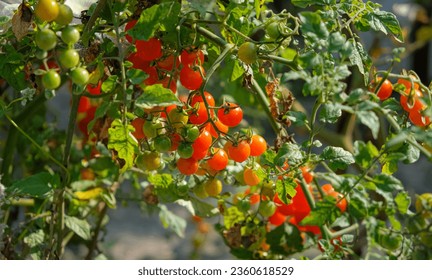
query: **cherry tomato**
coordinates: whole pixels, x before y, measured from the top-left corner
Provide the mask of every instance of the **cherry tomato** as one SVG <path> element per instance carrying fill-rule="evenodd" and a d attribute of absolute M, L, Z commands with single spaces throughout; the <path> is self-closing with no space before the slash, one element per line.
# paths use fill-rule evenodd
<path fill-rule="evenodd" d="M 204 184 L 200 184 L 196 186 L 193 190 L 194 194 L 199 198 L 204 199 L 208 197 L 208 195 L 205 189 L 205 188 Z"/>
<path fill-rule="evenodd" d="M 180 82 L 186 89 L 193 90 L 198 90 L 201 86 L 203 79 L 202 75 L 206 74 L 205 73 L 204 69 L 200 66 L 194 66 L 194 68 L 190 68 L 189 66 L 184 66 L 180 71 Z"/>
<path fill-rule="evenodd" d="M 267 144 L 265 140 L 262 136 L 258 135 L 253 135 L 250 142 L 250 155 L 253 156 L 259 156 L 264 153 L 267 149 Z"/>
<path fill-rule="evenodd" d="M 159 119 L 154 119 L 149 121 L 149 120 L 145 122 L 143 127 L 143 131 L 147 138 L 154 138 L 161 133 L 162 133 L 163 128 L 163 124 L 161 120 Z"/>
<path fill-rule="evenodd" d="M 178 155 L 179 153 L 180 158 L 182 158 L 187 159 L 192 157 L 194 150 L 191 143 L 187 142 L 181 142 L 178 147 L 177 150 Z"/>
<path fill-rule="evenodd" d="M 244 171 L 243 175 L 244 181 L 248 186 L 254 186 L 258 185 L 261 181 L 261 180 L 253 169 L 249 168 L 245 168 Z"/>
<path fill-rule="evenodd" d="M 215 150 L 213 154 L 210 159 L 207 160 L 207 163 L 210 168 L 215 170 L 218 171 L 225 169 L 228 164 L 228 156 L 227 154 L 223 149 L 219 148 L 215 148 Z"/>
<path fill-rule="evenodd" d="M 127 32 L 129 30 L 133 27 L 134 27 L 137 22 L 137 20 L 132 20 L 128 22 L 127 22 L 125 26 L 125 32 Z M 128 34 L 126 34 L 125 37 L 128 42 L 131 43 L 133 42 L 133 38 Z"/>
<path fill-rule="evenodd" d="M 179 57 L 176 56 L 176 57 L 172 54 L 170 54 L 157 62 L 157 67 L 168 71 L 171 71 L 175 68 L 173 67 L 178 67 L 180 63 L 180 61 Z"/>
<path fill-rule="evenodd" d="M 239 47 L 238 52 L 238 56 L 240 60 L 246 64 L 251 64 L 258 60 L 258 55 L 257 53 L 258 49 L 256 45 L 254 43 L 250 42 L 245 42 Z"/>
<path fill-rule="evenodd" d="M 308 185 L 309 184 L 313 181 L 313 176 L 310 172 L 309 168 L 305 166 L 304 166 L 300 167 L 300 168 L 302 172 L 302 175 Z"/>
<path fill-rule="evenodd" d="M 188 114 L 181 108 L 174 108 L 176 109 L 172 109 L 168 114 L 168 117 L 171 124 L 174 128 L 181 128 L 188 122 L 189 118 Z"/>
<path fill-rule="evenodd" d="M 209 92 L 205 91 L 204 90 L 204 94 L 205 100 L 206 100 L 208 105 L 212 107 L 215 106 L 215 102 L 214 98 Z M 202 95 L 199 93 L 198 93 L 192 96 L 190 104 L 192 107 L 198 102 L 204 102 Z"/>
<path fill-rule="evenodd" d="M 143 127 L 145 122 L 145 119 L 141 118 L 134 118 L 136 119 L 132 120 L 131 124 L 135 129 L 135 131 L 131 134 L 138 140 L 140 140 L 145 138 L 146 137 L 143 131 Z"/>
<path fill-rule="evenodd" d="M 195 174 L 198 169 L 198 165 L 199 167 L 198 161 L 193 158 L 187 158 L 189 159 L 181 158 L 177 160 L 177 167 L 180 173 L 184 174 L 185 175 L 190 175 Z"/>
<path fill-rule="evenodd" d="M 102 80 L 99 80 L 97 84 L 93 85 L 94 84 L 87 84 L 86 88 L 87 92 L 88 92 L 92 95 L 97 95 L 101 94 L 101 90 Z"/>
<path fill-rule="evenodd" d="M 91 105 L 90 99 L 89 98 L 85 96 L 81 96 L 79 101 L 78 110 L 76 110 L 80 113 L 83 113 L 90 109 Z"/>
<path fill-rule="evenodd" d="M 52 90 L 56 89 L 60 86 L 61 82 L 61 78 L 57 71 L 53 70 L 48 70 L 42 77 L 42 83 L 45 89 Z"/>
<path fill-rule="evenodd" d="M 321 187 L 324 193 L 327 194 L 334 192 L 334 189 L 332 185 L 330 184 L 325 184 Z"/>
<path fill-rule="evenodd" d="M 218 109 L 217 115 L 220 121 L 224 124 L 229 127 L 234 127 L 238 125 L 241 121 L 243 118 L 243 112 L 241 108 L 237 104 L 233 103 L 226 102 L 222 107 Z"/>
<path fill-rule="evenodd" d="M 62 31 L 61 33 L 61 37 L 64 43 L 69 44 L 67 45 L 72 45 L 78 42 L 80 38 L 80 34 L 78 30 L 74 27 L 70 26 L 66 26 Z"/>
<path fill-rule="evenodd" d="M 34 12 L 36 16 L 37 17 L 41 20 L 50 22 L 56 19 L 59 13 L 59 5 L 57 1 L 55 0 L 39 0 L 36 5 Z"/>
<path fill-rule="evenodd" d="M 272 40 L 278 39 L 281 34 L 279 30 L 279 23 L 277 22 L 273 22 L 266 26 L 266 32 L 270 39 L 274 39 Z"/>
<path fill-rule="evenodd" d="M 250 147 L 249 143 L 245 140 L 243 140 L 239 142 L 238 141 L 237 145 L 231 145 L 228 149 L 228 154 L 231 159 L 237 162 L 242 162 L 246 160 L 250 155 Z"/>
<path fill-rule="evenodd" d="M 150 171 L 159 169 L 162 165 L 162 161 L 161 158 L 160 153 L 147 151 L 140 155 L 136 158 L 136 164 L 138 168 L 141 168 L 145 170 L 149 170 Z"/>
<path fill-rule="evenodd" d="M 199 102 L 194 105 L 194 110 L 190 112 L 189 121 L 190 123 L 195 124 L 197 125 L 202 124 L 208 120 L 208 116 L 207 109 L 204 103 L 205 102 Z"/>
<path fill-rule="evenodd" d="M 151 38 L 147 41 L 143 40 L 138 40 L 135 42 L 138 54 L 143 60 L 150 61 L 156 60 L 162 56 L 162 44 L 160 40 L 156 38 Z"/>
<path fill-rule="evenodd" d="M 198 137 L 194 142 L 193 144 L 194 150 L 204 150 L 208 149 L 211 145 L 212 141 L 212 138 L 209 132 L 205 130 L 202 130 Z"/>
<path fill-rule="evenodd" d="M 196 65 L 200 65 L 204 63 L 204 53 L 200 50 L 198 49 L 189 51 L 185 49 L 181 53 L 181 63 L 185 66 L 187 66 L 192 65 L 192 66 Z"/>
<path fill-rule="evenodd" d="M 73 13 L 72 9 L 68 6 L 64 4 L 59 4 L 59 11 L 57 17 L 55 18 L 55 22 L 58 24 L 63 25 L 67 25 L 71 23 L 73 19 Z"/>
<path fill-rule="evenodd" d="M 269 217 L 273 215 L 276 211 L 276 207 L 277 208 L 274 202 L 269 200 L 264 200 L 260 202 L 258 209 L 259 214 L 260 214 L 264 217 Z"/>
<path fill-rule="evenodd" d="M 72 82 L 78 85 L 83 86 L 87 84 L 89 80 L 89 75 L 88 71 L 84 68 L 80 67 L 77 67 L 70 72 L 70 77 L 71 75 Z"/>
<path fill-rule="evenodd" d="M 172 78 L 168 75 L 166 76 L 160 80 L 157 81 L 156 84 L 162 84 L 163 86 L 164 87 L 169 89 L 174 93 L 178 92 L 177 91 L 177 80 L 174 78 Z"/>
<path fill-rule="evenodd" d="M 381 99 L 379 100 L 383 101 L 387 99 L 392 95 L 393 89 L 392 83 L 387 79 L 385 79 L 377 93 L 377 96 Z M 382 78 L 378 78 L 376 84 L 377 85 L 380 83 L 381 79 Z"/>
<path fill-rule="evenodd" d="M 400 99 L 400 103 L 403 108 L 406 112 L 417 111 L 423 110 L 425 106 L 421 100 L 421 97 L 423 97 L 423 93 L 419 90 L 415 89 L 412 96 L 401 94 Z"/>
<path fill-rule="evenodd" d="M 168 136 L 164 135 L 160 135 L 154 138 L 154 144 L 155 150 L 161 153 L 169 151 L 171 147 L 171 140 Z"/>
<path fill-rule="evenodd" d="M 193 125 L 185 125 L 182 130 L 182 135 L 184 139 L 188 142 L 193 142 L 199 137 L 200 133 L 199 129 L 197 126 Z"/>
<path fill-rule="evenodd" d="M 54 49 L 57 44 L 57 37 L 55 33 L 51 29 L 45 28 L 36 32 L 35 39 L 36 45 L 41 49 L 47 51 Z"/>
<path fill-rule="evenodd" d="M 68 69 L 72 68 L 78 65 L 80 58 L 80 57 L 77 51 L 73 49 L 69 49 L 62 51 L 59 56 L 59 61 L 62 67 Z"/>
<path fill-rule="evenodd" d="M 268 221 L 273 225 L 275 226 L 279 226 L 283 224 L 286 221 L 287 217 L 281 213 L 280 213 L 278 209 L 277 208 L 273 215 L 269 217 Z"/>
<path fill-rule="evenodd" d="M 338 192 L 335 191 L 333 192 L 328 193 L 328 195 L 333 197 L 337 200 L 336 205 L 340 210 L 343 214 L 346 210 L 347 206 L 347 202 L 346 198 L 341 198 L 344 196 Z"/>
<path fill-rule="evenodd" d="M 214 124 L 209 123 L 206 125 L 206 129 L 208 129 L 208 130 L 214 138 L 218 138 L 219 136 L 219 132 L 223 134 L 225 134 L 227 133 L 229 129 L 228 126 L 224 125 L 219 119 L 217 119 L 213 121 L 213 122 L 216 127 L 218 131 L 216 131 L 213 125 Z"/>
<path fill-rule="evenodd" d="M 175 133 L 170 134 L 170 138 L 172 143 L 171 146 L 170 151 L 174 151 L 178 149 L 182 139 L 181 140 L 181 136 L 177 133 L 173 132 Z"/>
<path fill-rule="evenodd" d="M 411 80 L 409 79 L 400 78 L 399 80 L 398 78 L 397 84 L 401 84 L 405 86 L 405 91 L 408 95 L 410 93 L 412 86 Z M 413 85 L 414 85 L 414 89 L 419 89 L 420 87 L 420 85 L 418 83 L 414 82 Z M 413 80 L 417 79 L 414 75 L 410 75 L 410 79 L 411 77 Z"/>
<path fill-rule="evenodd" d="M 421 111 L 413 110 L 412 109 L 409 113 L 409 118 L 413 124 L 419 127 L 424 127 L 428 126 L 431 122 L 430 118 L 422 115 Z"/>
<path fill-rule="evenodd" d="M 206 192 L 209 196 L 215 196 L 219 195 L 222 191 L 222 183 L 219 179 L 213 178 L 208 180 L 204 183 L 204 187 Z"/>

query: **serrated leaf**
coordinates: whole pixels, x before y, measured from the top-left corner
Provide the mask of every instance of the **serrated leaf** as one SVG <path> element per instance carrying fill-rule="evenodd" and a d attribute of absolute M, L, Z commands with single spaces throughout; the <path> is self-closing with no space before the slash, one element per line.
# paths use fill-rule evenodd
<path fill-rule="evenodd" d="M 397 194 L 395 198 L 395 202 L 397 206 L 398 211 L 402 214 L 406 214 L 411 203 L 411 199 L 408 193 L 406 192 L 401 192 Z"/>
<path fill-rule="evenodd" d="M 117 82 L 118 77 L 115 75 L 111 75 L 102 83 L 101 88 L 102 92 L 105 93 L 109 93 L 113 91 L 116 88 Z"/>
<path fill-rule="evenodd" d="M 245 220 L 245 216 L 243 212 L 240 211 L 237 207 L 233 206 L 226 209 L 224 213 L 224 225 L 226 229 L 229 229 L 235 225 L 235 224 L 243 222 Z"/>
<path fill-rule="evenodd" d="M 287 162 L 291 165 L 295 165 L 301 163 L 302 159 L 303 159 L 303 155 L 298 145 L 291 143 L 284 143 L 280 148 L 274 160 L 274 163 L 278 166 L 282 166 Z"/>
<path fill-rule="evenodd" d="M 108 148 L 117 151 L 117 157 L 123 161 L 118 162 L 120 163 L 120 171 L 124 172 L 133 166 L 136 153 L 138 147 L 138 143 L 131 133 L 134 131 L 134 127 L 128 124 L 124 125 L 119 119 L 115 119 L 108 130 L 109 137 L 108 142 Z"/>
<path fill-rule="evenodd" d="M 159 29 L 168 33 L 170 31 L 174 31 L 178 22 L 178 17 L 180 13 L 181 5 L 177 1 L 166 2 L 159 4 L 154 5 L 149 8 L 143 10 L 139 19 L 135 26 L 127 32 L 134 38 L 141 40 L 148 40 L 154 36 L 155 32 Z"/>
<path fill-rule="evenodd" d="M 35 247 L 44 243 L 44 239 L 45 235 L 42 229 L 39 229 L 39 230 L 30 234 L 24 238 L 24 243 L 25 243 L 31 248 Z"/>
<path fill-rule="evenodd" d="M 174 214 L 174 213 L 167 209 L 168 208 L 164 205 L 159 205 L 160 209 L 159 216 L 161 222 L 164 228 L 168 228 L 170 229 L 180 237 L 184 238 L 184 235 L 186 227 L 186 221 L 182 218 Z"/>
<path fill-rule="evenodd" d="M 355 162 L 353 155 L 349 152 L 339 147 L 334 147 L 330 146 L 325 148 L 320 156 L 321 159 L 327 161 L 330 168 L 335 169 L 343 169 L 347 168 L 347 166 Z"/>
<path fill-rule="evenodd" d="M 151 174 L 148 178 L 149 183 L 151 183 L 154 187 L 154 191 L 155 193 L 161 201 L 166 202 L 173 202 L 177 200 L 179 198 L 175 191 L 176 186 L 172 177 L 172 175 L 168 174 Z"/>
<path fill-rule="evenodd" d="M 91 238 L 91 228 L 89 223 L 85 220 L 70 216 L 64 216 L 65 226 L 71 230 L 76 234 L 85 240 L 90 240 Z"/>
<path fill-rule="evenodd" d="M 326 196 L 322 201 L 318 201 L 314 210 L 311 211 L 309 215 L 304 218 L 300 223 L 300 225 L 312 225 L 321 226 L 327 223 L 331 224 L 335 221 L 338 216 L 340 216 L 340 209 L 335 206 L 336 200 L 335 198 L 330 196 Z"/>
<path fill-rule="evenodd" d="M 51 174 L 47 172 L 42 172 L 36 174 L 17 181 L 11 185 L 12 186 L 6 190 L 16 195 L 27 195 L 32 197 L 41 198 L 45 197 L 51 193 L 54 188 L 60 184 L 60 177 L 56 174 Z"/>
<path fill-rule="evenodd" d="M 302 32 L 305 36 L 310 38 L 314 40 L 319 39 L 327 39 L 329 35 L 329 32 L 326 27 L 319 14 L 311 12 L 303 12 L 299 14 L 300 19 L 302 23 L 300 27 Z"/>
<path fill-rule="evenodd" d="M 403 42 L 403 36 L 401 28 L 397 19 L 395 15 L 391 13 L 386 11 L 377 10 L 372 13 L 367 14 L 371 28 L 376 31 L 380 31 L 384 33 L 384 34 L 388 34 L 388 30 L 399 42 Z"/>
<path fill-rule="evenodd" d="M 160 84 L 153 85 L 144 87 L 143 93 L 136 100 L 135 106 L 145 109 L 149 109 L 157 106 L 163 106 L 176 105 L 181 106 L 182 104 L 170 89 L 165 88 Z"/>
<path fill-rule="evenodd" d="M 320 113 L 319 118 L 320 116 L 320 121 L 326 123 L 334 123 L 341 117 L 342 113 L 341 107 L 336 104 L 332 103 L 325 103 Z"/>
<path fill-rule="evenodd" d="M 197 216 L 206 218 L 214 216 L 218 214 L 219 214 L 219 212 L 218 208 L 217 208 L 212 205 L 202 201 L 191 196 L 190 201 L 192 204 L 194 211 L 193 215 L 197 215 Z"/>
<path fill-rule="evenodd" d="M 147 79 L 149 75 L 145 72 L 139 69 L 137 69 L 131 68 L 133 69 L 129 69 L 126 74 L 128 79 L 130 80 L 132 84 L 137 85 L 143 83 L 145 79 Z"/>
<path fill-rule="evenodd" d="M 355 113 L 361 123 L 368 127 L 371 131 L 374 138 L 375 139 L 377 139 L 379 131 L 380 125 L 379 119 L 377 115 L 374 112 L 370 111 L 359 111 Z"/>
<path fill-rule="evenodd" d="M 308 122 L 306 114 L 302 112 L 298 111 L 288 111 L 286 115 L 286 116 L 291 122 L 294 126 L 304 126 L 309 123 Z"/>
<path fill-rule="evenodd" d="M 379 174 L 374 177 L 372 181 L 377 187 L 379 189 L 385 192 L 392 192 L 398 190 L 403 190 L 403 187 L 401 182 L 396 178 L 390 175 L 384 174 Z"/>
<path fill-rule="evenodd" d="M 260 162 L 262 166 L 271 166 L 271 167 L 275 165 L 274 163 L 276 156 L 276 152 L 268 149 L 265 153 L 261 155 L 260 160 L 261 160 Z"/>
<path fill-rule="evenodd" d="M 368 141 L 370 142 L 365 143 L 362 141 L 356 141 L 354 144 L 354 148 L 355 160 L 357 164 L 364 168 L 368 168 L 373 159 L 374 159 L 379 156 L 379 152 L 372 142 Z"/>
<path fill-rule="evenodd" d="M 296 192 L 295 188 L 297 187 L 297 183 L 295 182 L 293 178 L 285 178 L 282 180 L 277 180 L 276 184 L 275 191 L 278 195 L 279 199 L 285 204 L 289 204 L 291 202 L 291 198 L 295 196 L 297 192 Z"/>

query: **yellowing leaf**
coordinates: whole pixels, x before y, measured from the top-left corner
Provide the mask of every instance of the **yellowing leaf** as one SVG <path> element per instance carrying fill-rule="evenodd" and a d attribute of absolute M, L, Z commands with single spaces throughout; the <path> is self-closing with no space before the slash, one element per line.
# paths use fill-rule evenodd
<path fill-rule="evenodd" d="M 115 119 L 108 130 L 109 137 L 108 144 L 108 148 L 112 150 L 116 151 L 117 161 L 121 167 L 120 172 L 124 172 L 133 166 L 136 153 L 138 147 L 138 143 L 136 139 L 131 135 L 135 128 L 131 125 L 125 124 L 124 125 L 120 119 Z"/>
<path fill-rule="evenodd" d="M 88 200 L 96 198 L 103 192 L 103 189 L 99 187 L 95 188 L 93 188 L 89 190 L 83 191 L 78 191 L 73 194 L 80 200 Z"/>

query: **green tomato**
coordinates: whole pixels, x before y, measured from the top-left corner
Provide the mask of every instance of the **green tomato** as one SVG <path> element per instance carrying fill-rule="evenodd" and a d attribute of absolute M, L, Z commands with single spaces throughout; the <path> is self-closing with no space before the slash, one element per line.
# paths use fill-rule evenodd
<path fill-rule="evenodd" d="M 193 189 L 193 193 L 199 198 L 204 199 L 208 197 L 208 195 L 205 188 L 204 184 L 200 184 L 198 185 Z"/>
<path fill-rule="evenodd" d="M 35 39 L 36 45 L 41 49 L 45 51 L 48 51 L 54 49 L 57 44 L 57 37 L 54 31 L 50 29 L 45 28 L 36 32 Z"/>
<path fill-rule="evenodd" d="M 61 33 L 61 37 L 64 42 L 69 45 L 72 45 L 78 42 L 80 38 L 80 34 L 78 30 L 74 27 L 70 26 L 66 26 L 62 31 Z"/>
<path fill-rule="evenodd" d="M 208 180 L 204 183 L 204 187 L 206 192 L 209 196 L 214 196 L 212 197 L 219 195 L 222 191 L 222 183 L 219 179 L 213 178 Z"/>
<path fill-rule="evenodd" d="M 162 165 L 162 161 L 161 158 L 160 153 L 147 151 L 137 157 L 136 159 L 136 163 L 137 167 L 142 169 L 144 170 L 148 170 L 150 171 L 159 169 Z"/>
<path fill-rule="evenodd" d="M 277 22 L 271 22 L 266 28 L 266 32 L 269 37 L 269 38 L 274 40 L 279 38 L 280 34 L 281 34 L 279 30 L 279 23 Z"/>
<path fill-rule="evenodd" d="M 259 206 L 258 209 L 259 214 L 260 214 L 264 217 L 268 217 L 272 216 L 275 212 L 277 207 L 275 203 L 273 201 L 265 200 L 263 201 L 261 201 Z"/>
<path fill-rule="evenodd" d="M 162 133 L 163 125 L 162 121 L 159 119 L 153 119 L 155 120 L 150 120 L 145 122 L 143 126 L 143 131 L 147 138 L 154 138 L 161 133 Z"/>
<path fill-rule="evenodd" d="M 64 4 L 59 4 L 59 9 L 58 14 L 54 21 L 58 24 L 63 25 L 67 25 L 71 23 L 73 19 L 73 13 L 72 9 L 68 6 Z"/>
<path fill-rule="evenodd" d="M 183 127 L 182 131 L 182 135 L 186 141 L 190 142 L 194 142 L 198 137 L 200 134 L 199 128 L 197 126 L 193 125 L 187 125 Z"/>
<path fill-rule="evenodd" d="M 189 117 L 187 113 L 182 109 L 174 108 L 176 109 L 172 109 L 168 114 L 168 117 L 172 126 L 175 128 L 182 128 L 188 121 Z"/>
<path fill-rule="evenodd" d="M 68 49 L 66 50 L 61 52 L 59 56 L 59 61 L 62 67 L 69 69 L 74 67 L 78 65 L 80 58 L 80 57 L 77 51 L 73 49 Z"/>
<path fill-rule="evenodd" d="M 85 68 L 79 67 L 77 67 L 70 72 L 70 77 L 71 75 L 72 82 L 80 86 L 83 86 L 87 84 L 89 80 L 89 76 L 90 76 L 88 72 Z"/>
<path fill-rule="evenodd" d="M 61 78 L 59 74 L 54 70 L 48 70 L 42 77 L 42 83 L 45 89 L 52 90 L 56 89 L 60 86 L 61 82 Z"/>
<path fill-rule="evenodd" d="M 191 157 L 193 154 L 194 150 L 192 146 L 192 143 L 185 142 L 181 142 L 178 147 L 177 150 L 177 152 L 181 158 L 187 159 Z"/>
<path fill-rule="evenodd" d="M 160 135 L 154 138 L 154 144 L 155 150 L 162 153 L 170 150 L 171 146 L 172 145 L 171 140 L 168 136 L 164 135 Z"/>
<path fill-rule="evenodd" d="M 239 47 L 238 52 L 238 56 L 240 60 L 246 64 L 251 64 L 258 60 L 258 55 L 257 53 L 258 49 L 256 45 L 254 43 L 250 42 L 245 42 Z"/>

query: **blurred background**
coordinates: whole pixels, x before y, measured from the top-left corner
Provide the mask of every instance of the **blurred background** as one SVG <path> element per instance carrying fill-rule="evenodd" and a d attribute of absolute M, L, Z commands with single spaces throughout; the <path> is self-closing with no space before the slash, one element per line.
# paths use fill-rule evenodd
<path fill-rule="evenodd" d="M 188 221 L 185 238 L 181 238 L 169 231 L 163 228 L 157 215 L 151 215 L 143 214 L 138 205 L 131 203 L 127 205 L 120 205 L 109 213 L 110 220 L 107 226 L 103 241 L 102 251 L 110 259 L 227 259 L 232 257 L 220 237 L 211 226 L 214 221 L 193 221 L 189 212 L 182 207 L 174 205 L 171 210 L 183 217 Z M 383 10 L 390 11 L 396 15 L 404 31 L 405 37 L 405 43 L 395 42 L 380 34 L 368 33 L 362 37 L 369 52 L 377 60 L 375 64 L 384 70 L 387 65 L 385 61 L 380 62 L 380 58 L 391 52 L 394 47 L 405 47 L 407 51 L 402 61 L 392 72 L 397 73 L 404 69 L 413 70 L 417 73 L 424 84 L 428 85 L 432 79 L 432 22 L 431 18 L 432 0 L 384 0 L 382 1 L 373 1 L 383 5 Z M 425 158 L 421 158 L 418 163 L 408 166 L 400 167 L 396 177 L 400 178 L 410 193 L 432 192 L 432 187 L 430 177 L 432 166 Z M 22 1 L 16 0 L 0 0 L 0 16 L 10 16 Z M 66 3 L 76 12 L 77 21 L 81 11 L 86 9 L 96 1 L 84 0 L 67 0 Z M 276 0 L 269 6 L 276 12 L 285 9 L 289 11 L 295 10 L 288 0 Z M 86 252 L 86 248 L 77 247 L 66 252 L 65 257 L 71 259 L 81 258 Z M 65 99 L 57 98 L 49 104 L 53 115 L 61 115 L 58 104 L 64 104 Z M 67 120 L 58 117 L 58 124 L 59 128 L 66 127 Z"/>

